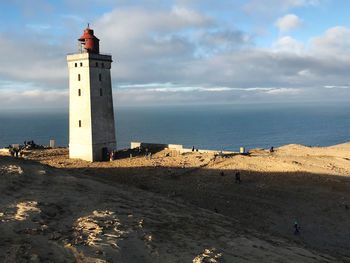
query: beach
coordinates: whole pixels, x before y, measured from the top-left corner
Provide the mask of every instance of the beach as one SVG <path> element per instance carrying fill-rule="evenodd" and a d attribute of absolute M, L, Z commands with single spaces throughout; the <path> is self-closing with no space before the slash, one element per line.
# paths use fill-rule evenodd
<path fill-rule="evenodd" d="M 0 262 L 255 262 L 350 262 L 350 152 L 350 142 L 328 147 L 310 147 L 292 144 L 277 148 L 272 152 L 266 149 L 255 149 L 244 155 L 238 154 L 191 153 L 181 154 L 172 150 L 163 150 L 153 153 L 151 160 L 142 155 L 121 153 L 120 158 L 111 162 L 98 162 L 92 163 L 68 158 L 68 148 L 63 148 L 26 151 L 23 158 L 12 158 L 5 150 L 0 152 L 1 199 L 0 204 Z M 300 234 L 294 234 L 294 221 L 300 225 Z M 236 184 L 235 175 L 239 171 L 242 182 Z"/>

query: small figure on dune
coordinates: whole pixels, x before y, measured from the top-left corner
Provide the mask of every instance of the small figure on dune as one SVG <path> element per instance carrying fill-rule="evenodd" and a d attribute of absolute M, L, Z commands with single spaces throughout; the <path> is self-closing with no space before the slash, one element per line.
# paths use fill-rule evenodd
<path fill-rule="evenodd" d="M 150 151 L 149 156 L 149 160 L 153 159 L 152 158 L 152 153 Z"/>
<path fill-rule="evenodd" d="M 238 171 L 236 171 L 235 176 L 235 183 L 241 184 L 240 172 Z"/>
<path fill-rule="evenodd" d="M 294 225 L 295 230 L 294 233 L 295 235 L 299 233 L 300 228 L 298 222 L 296 221 L 295 220 Z"/>
<path fill-rule="evenodd" d="M 145 151 L 145 157 L 147 161 L 148 158 L 148 148 L 146 148 Z"/>
<path fill-rule="evenodd" d="M 273 145 L 270 149 L 270 153 L 274 152 L 274 148 Z"/>
<path fill-rule="evenodd" d="M 195 148 L 196 147 L 192 146 L 192 152 L 194 152 Z"/>

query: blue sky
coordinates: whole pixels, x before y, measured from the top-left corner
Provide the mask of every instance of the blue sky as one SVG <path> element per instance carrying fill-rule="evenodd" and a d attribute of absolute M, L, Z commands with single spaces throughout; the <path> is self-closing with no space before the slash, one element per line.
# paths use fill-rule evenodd
<path fill-rule="evenodd" d="M 66 108 L 68 104 L 68 72 L 65 54 L 77 51 L 77 40 L 89 21 L 100 41 L 102 52 L 111 53 L 114 59 L 112 74 L 114 101 L 119 105 L 192 104 L 241 103 L 331 101 L 347 101 L 350 95 L 350 78 L 348 73 L 350 66 L 350 2 L 338 0 L 240 0 L 236 1 L 220 0 L 215 1 L 203 0 L 146 0 L 142 1 L 128 0 L 77 0 L 73 1 L 23 0 L 1 1 L 0 16 L 0 89 L 1 109 L 41 107 L 45 108 L 58 107 Z"/>

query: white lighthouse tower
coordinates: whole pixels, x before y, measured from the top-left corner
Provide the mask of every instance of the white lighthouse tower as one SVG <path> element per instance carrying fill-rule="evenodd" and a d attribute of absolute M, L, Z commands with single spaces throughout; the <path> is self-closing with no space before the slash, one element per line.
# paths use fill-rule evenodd
<path fill-rule="evenodd" d="M 79 41 L 79 53 L 68 55 L 67 59 L 69 71 L 69 158 L 78 158 L 89 161 L 101 161 L 107 158 L 107 153 L 116 148 L 115 130 L 110 68 L 111 70 L 112 56 L 99 53 L 99 39 L 96 38 L 92 29 L 88 25 Z"/>

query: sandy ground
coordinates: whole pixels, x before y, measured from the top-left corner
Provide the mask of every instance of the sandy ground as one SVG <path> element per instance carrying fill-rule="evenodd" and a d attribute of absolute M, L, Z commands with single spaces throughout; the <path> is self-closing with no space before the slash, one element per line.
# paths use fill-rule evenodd
<path fill-rule="evenodd" d="M 153 154 L 152 160 L 147 160 L 142 156 L 130 158 L 121 158 L 112 162 L 94 163 L 68 159 L 68 149 L 41 150 L 26 152 L 25 158 L 13 158 L 0 151 L 0 262 L 338 262 L 350 262 L 350 143 L 325 148 L 313 148 L 297 145 L 284 146 L 271 153 L 262 149 L 252 150 L 249 155 L 215 156 L 211 154 L 192 153 L 181 155 L 165 150 Z M 296 219 L 301 225 L 300 235 L 294 235 L 293 224 Z M 242 183 L 236 185 L 234 175 L 237 170 L 241 172 Z"/>

